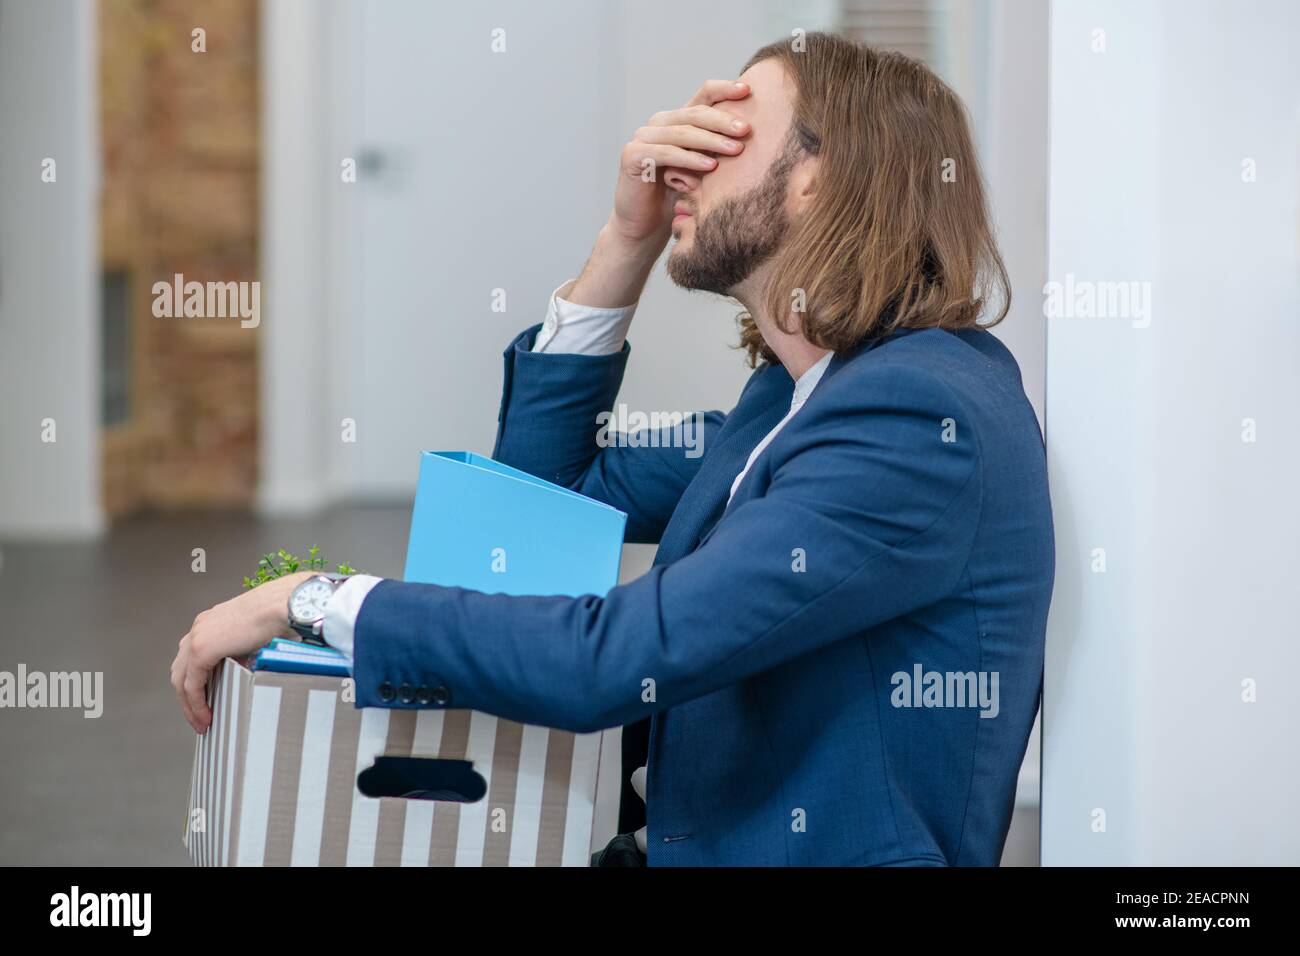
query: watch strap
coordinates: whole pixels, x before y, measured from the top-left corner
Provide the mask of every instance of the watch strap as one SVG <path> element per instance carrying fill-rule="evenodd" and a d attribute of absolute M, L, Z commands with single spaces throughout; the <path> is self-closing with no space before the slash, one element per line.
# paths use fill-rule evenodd
<path fill-rule="evenodd" d="M 325 646 L 325 642 L 323 638 L 323 634 L 317 634 L 312 625 L 305 625 L 290 621 L 290 628 L 299 635 L 303 643 Z"/>

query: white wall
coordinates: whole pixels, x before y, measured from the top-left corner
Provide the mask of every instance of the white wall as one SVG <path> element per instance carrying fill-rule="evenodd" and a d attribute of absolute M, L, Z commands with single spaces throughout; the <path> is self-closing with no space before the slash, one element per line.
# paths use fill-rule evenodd
<path fill-rule="evenodd" d="M 98 233 L 97 204 L 99 157 L 97 134 L 95 5 L 77 0 L 52 0 L 42 3 L 0 0 L 0 395 L 0 538 L 73 537 L 97 534 L 104 527 L 100 503 L 99 414 Z M 42 163 L 47 157 L 55 160 L 55 182 L 42 182 Z M 42 442 L 44 419 L 54 419 L 54 443 Z"/>
<path fill-rule="evenodd" d="M 1047 255 L 1048 7 L 1040 0 L 993 0 L 975 59 L 982 69 L 983 83 L 980 112 L 976 113 L 977 131 L 997 238 L 1013 290 L 1011 309 L 995 332 L 1020 363 L 1025 391 L 1040 420 L 1044 419 L 1046 329 L 1039 292 L 1046 278 Z"/>
<path fill-rule="evenodd" d="M 1052 3 L 1049 271 L 1052 280 L 1150 282 L 1150 327 L 1125 318 L 1051 318 L 1048 332 L 1047 439 L 1059 554 L 1044 691 L 1043 863 L 1047 864 L 1300 864 L 1300 770 L 1294 756 L 1300 704 L 1290 678 L 1300 667 L 1300 643 L 1296 639 L 1296 543 L 1300 535 L 1300 451 L 1293 422 L 1300 399 L 1300 318 L 1297 184 L 1300 149 L 1300 63 L 1294 55 L 1300 8 L 1283 0 L 1244 5 L 1182 0 L 1139 3 L 1102 0 L 1090 4 Z M 1243 443 L 1243 418 L 1257 422 L 1257 442 Z M 1242 681 L 1257 681 L 1257 702 L 1243 703 Z M 1257 182 L 1242 182 L 1242 159 L 1256 163 Z M 1106 52 L 1091 51 L 1097 28 L 1105 30 Z M 1094 549 L 1105 549 L 1105 572 L 1094 571 Z M 1097 811 L 1105 812 L 1105 832 L 1094 830 Z"/>

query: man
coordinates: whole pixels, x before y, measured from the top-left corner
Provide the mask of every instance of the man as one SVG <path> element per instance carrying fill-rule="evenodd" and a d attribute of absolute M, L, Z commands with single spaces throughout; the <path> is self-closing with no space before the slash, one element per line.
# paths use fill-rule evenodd
<path fill-rule="evenodd" d="M 514 597 L 355 576 L 339 585 L 323 605 L 324 639 L 352 656 L 359 706 L 474 708 L 518 721 L 581 731 L 624 725 L 624 776 L 636 776 L 645 806 L 625 787 L 618 838 L 600 861 L 659 864 L 997 864 L 1009 824 L 1016 779 L 1036 710 L 1054 557 L 1042 439 L 1010 353 L 976 323 L 983 311 L 1006 314 L 1006 278 L 992 237 L 965 114 L 957 98 L 920 63 L 815 33 L 800 52 L 778 43 L 757 52 L 738 82 L 708 81 L 686 108 L 656 114 L 623 150 L 614 208 L 579 279 L 556 290 L 546 322 L 523 333 L 508 348 L 496 458 L 627 511 L 629 540 L 660 543 L 652 571 L 602 597 Z M 756 368 L 732 412 L 704 416 L 704 456 L 686 454 L 671 442 L 596 442 L 596 417 L 614 402 L 630 350 L 623 338 L 643 284 L 671 234 L 677 239 L 666 266 L 679 285 L 733 296 L 745 306 L 740 337 Z M 202 686 L 221 657 L 248 653 L 283 629 L 290 581 L 265 586 L 201 614 L 183 641 L 172 672 L 187 718 L 201 733 L 210 719 Z M 395 700 L 399 685 L 439 688 L 439 694 Z"/>

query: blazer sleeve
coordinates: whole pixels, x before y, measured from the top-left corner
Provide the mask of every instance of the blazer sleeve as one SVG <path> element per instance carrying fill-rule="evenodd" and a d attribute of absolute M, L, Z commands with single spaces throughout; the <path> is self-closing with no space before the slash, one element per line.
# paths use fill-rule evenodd
<path fill-rule="evenodd" d="M 435 706 L 477 709 L 521 722 L 585 732 L 630 723 L 935 602 L 950 593 L 965 571 L 979 519 L 982 490 L 978 440 L 954 393 L 928 373 L 887 365 L 869 390 L 850 388 L 812 399 L 771 445 L 773 474 L 766 494 L 731 507 L 697 551 L 598 597 L 537 597 L 494 595 L 430 585 L 385 580 L 371 591 L 359 613 L 354 662 L 358 706 L 422 706 L 396 703 L 380 694 L 381 684 L 435 687 Z"/>
<path fill-rule="evenodd" d="M 628 514 L 626 540 L 635 543 L 657 543 L 684 490 L 698 470 L 704 452 L 723 425 L 725 414 L 715 411 L 702 413 L 675 437 L 672 426 L 660 429 L 654 440 L 631 443 L 621 439 L 622 433 L 600 426 L 598 416 L 610 410 L 619 391 L 631 346 L 611 355 L 531 352 L 539 325 L 526 330 L 507 347 L 497 436 L 492 458 L 610 505 Z M 683 447 L 683 436 L 692 447 Z"/>

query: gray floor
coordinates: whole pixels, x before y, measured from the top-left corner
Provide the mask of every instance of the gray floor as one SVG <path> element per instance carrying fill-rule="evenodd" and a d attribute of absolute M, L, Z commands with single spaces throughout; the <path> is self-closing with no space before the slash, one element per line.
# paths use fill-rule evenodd
<path fill-rule="evenodd" d="M 0 670 L 14 672 L 20 662 L 36 671 L 103 671 L 104 707 L 99 719 L 86 719 L 80 711 L 7 709 L 0 712 L 0 864 L 187 864 L 181 841 L 195 736 L 182 719 L 167 677 L 175 647 L 197 611 L 239 592 L 243 575 L 252 573 L 260 553 L 282 547 L 298 553 L 315 543 L 327 555 L 381 575 L 400 576 L 405 557 L 409 507 L 350 507 L 311 520 L 265 522 L 244 514 L 156 516 L 124 522 L 101 542 L 93 545 L 5 545 L 0 554 Z M 191 552 L 206 549 L 206 573 L 193 573 Z"/>
<path fill-rule="evenodd" d="M 79 710 L 0 710 L 0 865 L 187 865 L 181 841 L 195 736 L 182 719 L 167 677 L 177 642 L 197 612 L 238 592 L 243 575 L 252 573 L 260 553 L 282 547 L 299 553 L 315 543 L 329 556 L 378 575 L 400 576 L 405 557 L 409 506 L 351 506 L 312 519 L 264 521 L 245 514 L 152 516 L 121 523 L 101 542 L 91 545 L 6 545 L 0 548 L 0 670 L 14 672 L 21 662 L 31 671 L 103 671 L 104 714 L 87 720 Z M 1003 864 L 1035 865 L 1038 851 L 1037 810 L 1017 809 Z M 622 579 L 634 577 L 649 565 L 651 548 L 633 547 L 625 557 Z M 206 572 L 191 571 L 194 548 L 206 550 Z"/>

